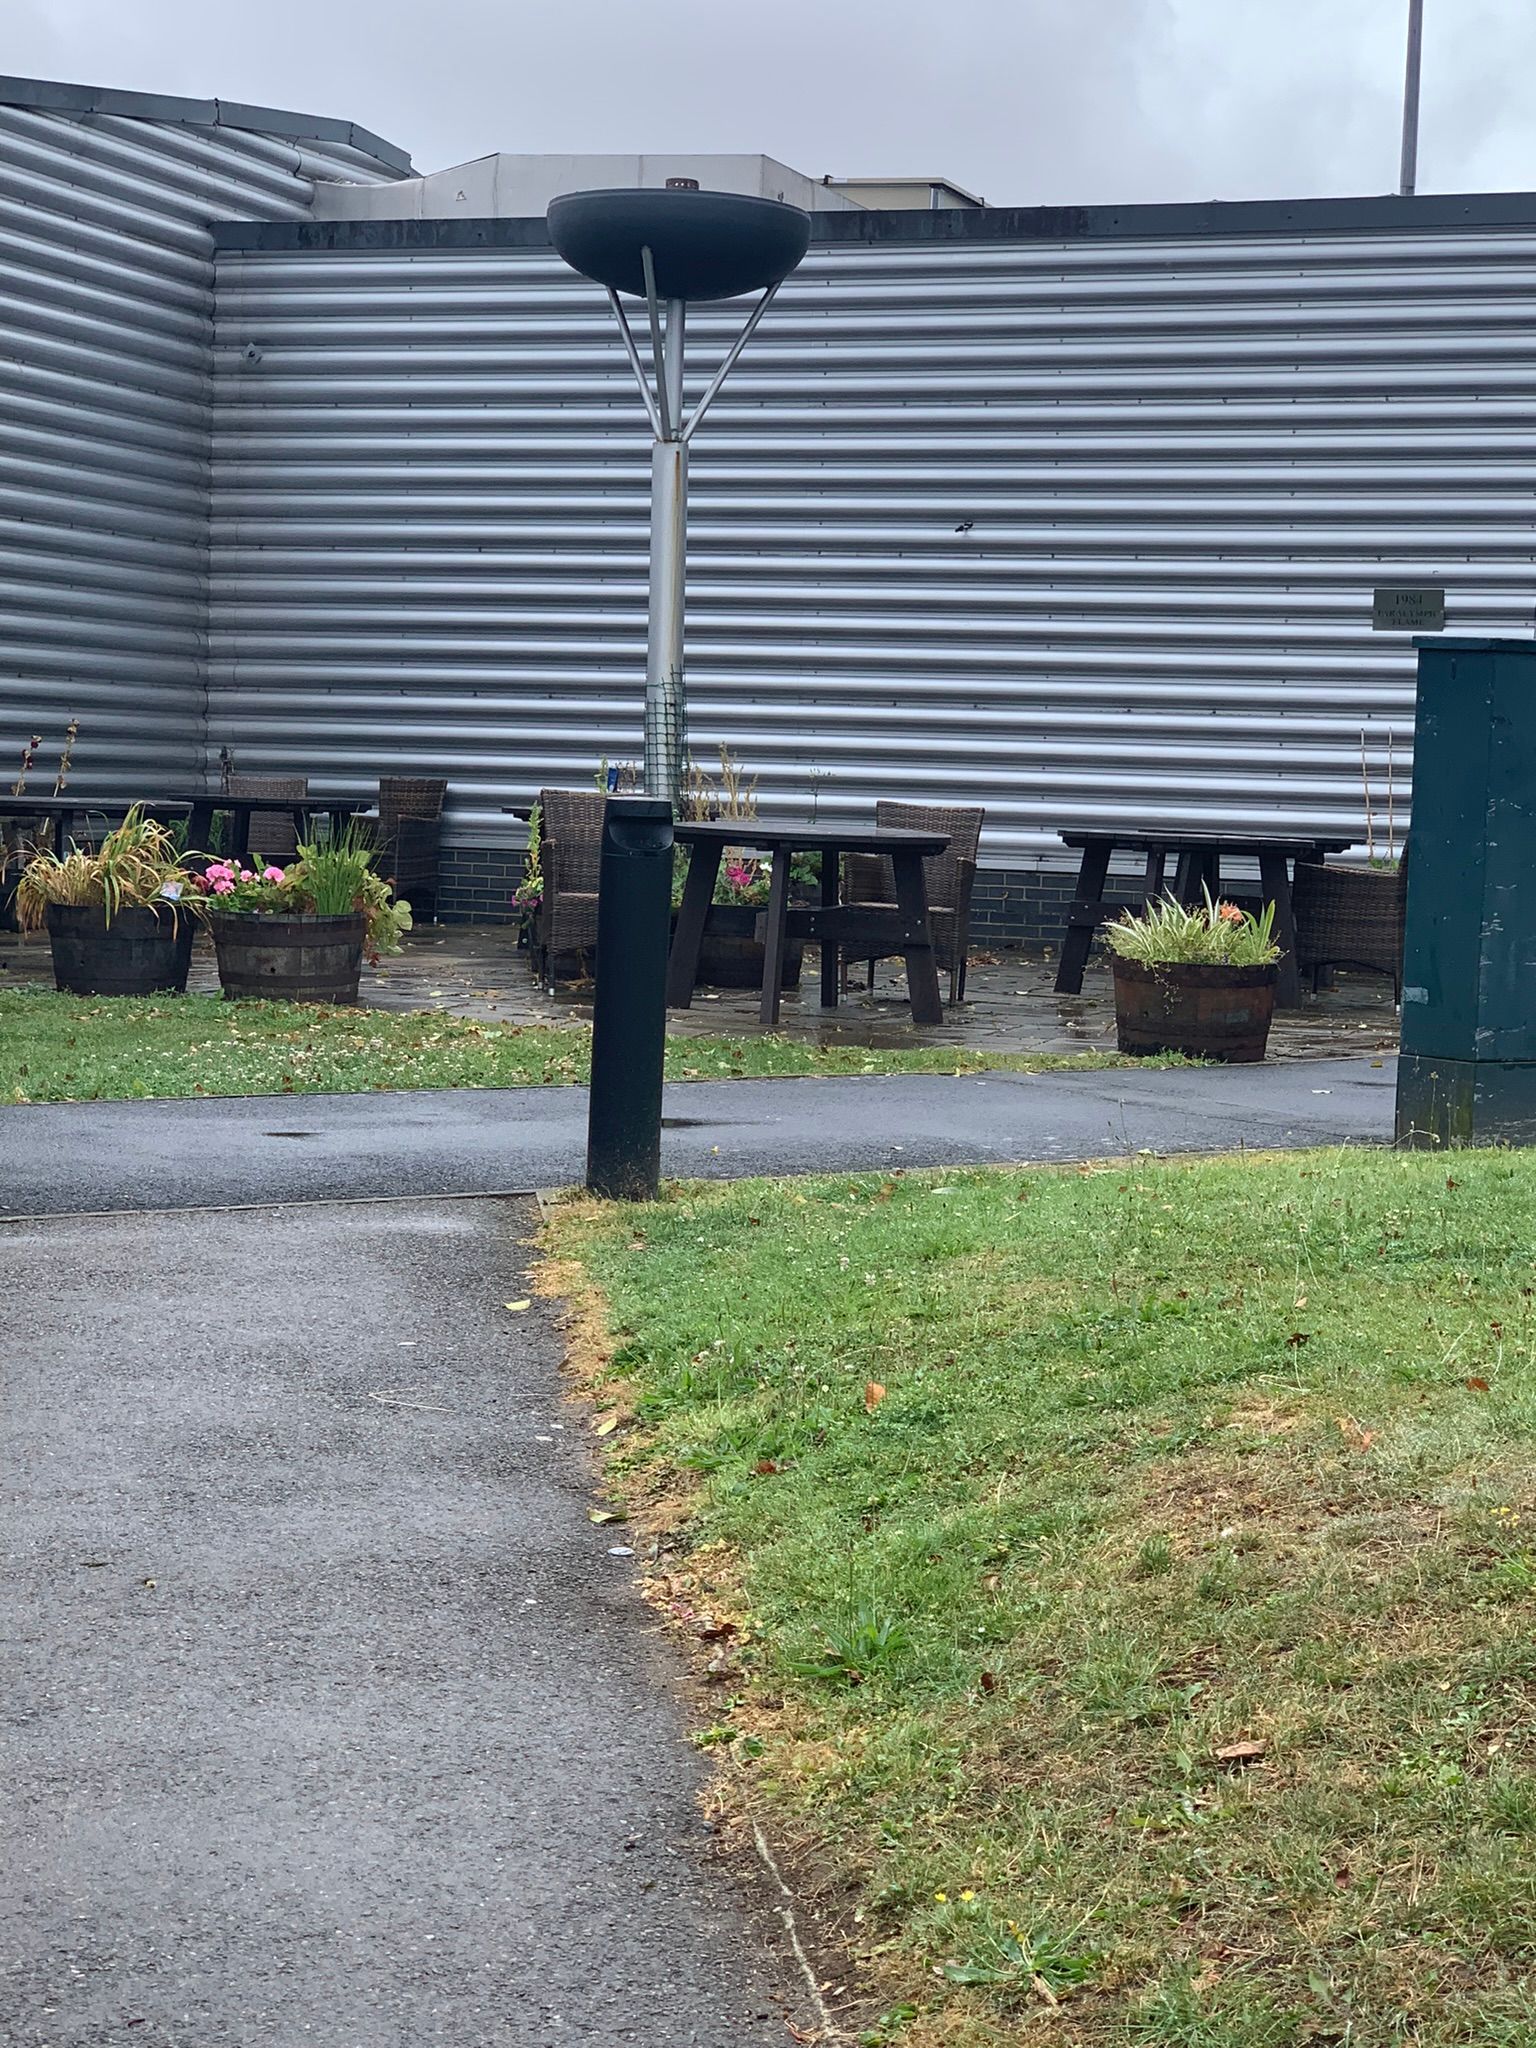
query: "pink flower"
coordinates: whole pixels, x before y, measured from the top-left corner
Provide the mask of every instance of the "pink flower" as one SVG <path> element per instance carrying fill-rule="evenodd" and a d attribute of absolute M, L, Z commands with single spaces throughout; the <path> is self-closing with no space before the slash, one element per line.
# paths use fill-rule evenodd
<path fill-rule="evenodd" d="M 248 869 L 241 869 L 239 876 L 239 880 L 243 883 L 248 883 L 253 882 L 256 878 L 254 872 Z"/>
<path fill-rule="evenodd" d="M 216 883 L 221 880 L 228 881 L 232 878 L 229 864 L 216 862 L 208 864 L 205 870 L 205 878 L 212 884 Z"/>
<path fill-rule="evenodd" d="M 227 874 L 218 877 L 212 881 L 211 886 L 213 893 L 220 895 L 226 895 L 233 892 L 234 884 Z"/>
<path fill-rule="evenodd" d="M 285 871 L 280 867 L 269 864 L 262 872 L 262 879 L 267 882 L 281 884 L 285 879 Z"/>

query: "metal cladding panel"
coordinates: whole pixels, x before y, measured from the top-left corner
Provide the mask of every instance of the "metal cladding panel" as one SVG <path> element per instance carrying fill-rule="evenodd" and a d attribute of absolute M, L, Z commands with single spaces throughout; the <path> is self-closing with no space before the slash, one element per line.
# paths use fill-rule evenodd
<path fill-rule="evenodd" d="M 81 721 L 72 779 L 78 787 L 124 797 L 191 785 L 203 766 L 214 219 L 307 215 L 317 178 L 376 179 L 392 175 L 350 144 L 271 136 L 230 127 L 7 103 L 0 106 L 0 501 L 0 786 L 10 787 L 27 737 L 44 738 L 28 787 L 48 789 L 68 719 Z"/>
<path fill-rule="evenodd" d="M 858 810 L 880 795 L 986 804 L 992 863 L 1040 857 L 1061 829 L 1147 821 L 1364 833 L 1362 762 L 1383 808 L 1390 743 L 1402 817 L 1411 748 L 1415 656 L 1407 637 L 1371 633 L 1371 587 L 1386 581 L 1444 582 L 1455 631 L 1520 632 L 1533 624 L 1536 228 L 1439 229 L 816 247 L 782 293 L 694 443 L 687 644 L 693 754 L 706 767 L 725 743 L 774 810 Z M 219 257 L 209 732 L 249 768 L 305 768 L 320 786 L 361 793 L 383 769 L 446 774 L 460 843 L 507 835 L 504 807 L 546 783 L 577 785 L 641 750 L 649 458 L 642 413 L 603 298 L 540 248 L 224 250 Z M 742 308 L 692 310 L 693 391 L 703 384 Z"/>

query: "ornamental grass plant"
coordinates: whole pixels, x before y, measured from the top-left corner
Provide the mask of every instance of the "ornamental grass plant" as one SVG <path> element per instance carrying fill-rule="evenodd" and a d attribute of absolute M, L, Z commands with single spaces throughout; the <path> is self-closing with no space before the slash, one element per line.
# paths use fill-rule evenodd
<path fill-rule="evenodd" d="M 1271 966 L 1279 960 L 1282 951 L 1273 938 L 1274 903 L 1266 903 L 1259 915 L 1249 914 L 1230 902 L 1213 900 L 1207 889 L 1202 906 L 1186 906 L 1170 895 L 1156 900 L 1139 913 L 1126 913 L 1106 926 L 1106 937 L 1113 953 L 1147 967 L 1199 965 L 1245 968 Z"/>
<path fill-rule="evenodd" d="M 42 928 L 49 906 L 101 907 L 108 926 L 120 911 L 176 901 L 194 879 L 171 828 L 145 816 L 142 805 L 135 804 L 120 825 L 106 835 L 94 854 L 72 843 L 66 853 L 35 851 L 20 872 L 16 898 L 18 921 L 25 932 Z"/>

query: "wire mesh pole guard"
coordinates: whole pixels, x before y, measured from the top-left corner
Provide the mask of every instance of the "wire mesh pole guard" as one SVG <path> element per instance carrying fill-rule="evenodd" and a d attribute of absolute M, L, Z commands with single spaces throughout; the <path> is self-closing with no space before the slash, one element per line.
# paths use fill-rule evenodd
<path fill-rule="evenodd" d="M 684 433 L 683 403 L 686 305 L 676 298 L 667 304 L 664 340 L 654 297 L 650 301 L 657 382 L 659 429 L 653 451 L 645 732 L 646 791 L 650 796 L 677 801 L 687 749 L 684 640 L 689 448 Z"/>
<path fill-rule="evenodd" d="M 601 848 L 586 1185 L 601 1198 L 634 1201 L 654 1199 L 658 1193 L 665 1034 L 665 1000 L 673 860 L 673 815 L 670 801 L 650 796 L 607 799 Z"/>

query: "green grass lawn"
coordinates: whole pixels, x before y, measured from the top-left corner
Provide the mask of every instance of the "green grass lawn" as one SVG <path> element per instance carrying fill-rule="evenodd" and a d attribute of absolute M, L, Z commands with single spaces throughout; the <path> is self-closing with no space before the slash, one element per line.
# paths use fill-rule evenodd
<path fill-rule="evenodd" d="M 586 1081 L 591 1037 L 587 1029 L 516 1025 L 456 1018 L 437 1011 L 393 1012 L 274 1003 L 230 1003 L 212 996 L 87 999 L 26 987 L 0 991 L 0 1104 L 72 1100 L 516 1086 Z M 1115 1054 L 994 1054 L 939 1046 L 870 1050 L 855 1046 L 817 1048 L 775 1036 L 671 1038 L 667 1045 L 667 1074 L 673 1080 L 907 1072 L 973 1072 L 1002 1067 L 1028 1071 L 1091 1070 L 1122 1064 Z"/>
<path fill-rule="evenodd" d="M 825 1951 L 851 1944 L 874 1998 L 854 2039 L 909 2048 L 1135 2043 L 1144 2048 L 1536 2044 L 1536 1161 L 1486 1152 L 1431 1158 L 1376 1154 L 683 1188 L 655 1207 L 556 1212 L 551 1283 L 596 1289 L 576 1356 L 610 1417 L 611 1492 L 629 1511 L 659 1606 L 710 1655 L 700 1739 L 724 1760 L 726 1805 L 760 1816 L 821 1913 Z M 606 1363 L 590 1343 L 594 1297 L 613 1335 Z"/>

